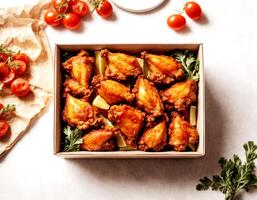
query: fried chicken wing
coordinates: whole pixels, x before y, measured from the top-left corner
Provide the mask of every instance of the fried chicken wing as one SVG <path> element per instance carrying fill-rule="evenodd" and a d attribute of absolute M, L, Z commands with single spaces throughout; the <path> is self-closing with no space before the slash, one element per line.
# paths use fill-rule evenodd
<path fill-rule="evenodd" d="M 141 56 L 144 60 L 144 61 L 148 68 L 148 73 L 147 78 L 152 81 L 159 84 L 169 84 L 173 82 L 175 81 L 173 80 L 178 80 L 184 77 L 184 72 L 180 63 L 178 62 L 173 58 L 169 56 L 160 55 L 148 54 L 147 52 L 143 52 L 142 51 Z"/>
<path fill-rule="evenodd" d="M 152 128 L 149 129 L 145 131 L 139 141 L 139 149 L 145 151 L 152 150 L 156 151 L 160 151 L 166 146 L 167 142 L 167 124 L 165 120 L 164 120 Z"/>
<path fill-rule="evenodd" d="M 122 53 L 112 53 L 107 50 L 102 50 L 101 52 L 101 56 L 105 57 L 107 65 L 105 72 L 105 76 L 108 78 L 114 79 L 117 80 L 127 80 L 127 78 L 132 77 L 136 77 L 141 74 L 142 74 L 142 69 L 136 57 L 132 56 Z"/>
<path fill-rule="evenodd" d="M 74 56 L 70 58 L 63 63 L 63 66 L 67 72 L 71 75 L 72 79 L 73 79 L 81 85 L 82 87 L 89 88 L 89 85 L 93 70 L 94 62 L 95 62 L 93 57 L 89 57 L 89 55 L 85 50 L 81 50 L 78 54 L 77 56 Z"/>
<path fill-rule="evenodd" d="M 138 135 L 143 126 L 144 118 L 145 114 L 137 108 L 133 108 L 132 106 L 124 105 L 113 105 L 108 112 L 108 117 L 113 123 L 114 121 L 115 126 L 120 129 L 121 132 L 126 136 L 128 145 L 129 144 L 133 144 L 136 140 L 138 137 Z"/>
<path fill-rule="evenodd" d="M 82 86 L 76 81 L 72 79 L 67 79 L 64 83 L 64 89 L 65 87 L 64 92 L 65 94 L 69 93 L 77 97 L 83 97 L 83 101 L 84 100 L 88 101 L 91 94 L 92 93 L 91 90 L 86 88 L 87 87 Z"/>
<path fill-rule="evenodd" d="M 70 126 L 75 126 L 79 129 L 83 130 L 87 129 L 92 126 L 96 127 L 97 126 L 102 122 L 102 118 L 98 116 L 98 110 L 90 104 L 88 102 L 78 99 L 74 97 L 69 94 L 67 94 L 66 98 L 64 111 L 63 114 L 63 120 L 67 122 Z"/>
<path fill-rule="evenodd" d="M 196 97 L 197 86 L 195 81 L 193 80 L 188 80 L 184 82 L 177 83 L 171 86 L 171 87 L 164 91 L 161 91 L 160 94 L 162 98 L 163 102 L 167 102 L 169 104 L 173 105 L 178 111 L 182 111 L 185 110 L 196 101 L 197 95 Z"/>
<path fill-rule="evenodd" d="M 134 98 L 134 94 L 131 93 L 129 88 L 122 84 L 118 82 L 111 80 L 107 80 L 103 77 L 99 75 L 98 75 L 93 78 L 92 85 L 94 85 L 97 90 L 97 91 L 101 97 L 105 99 L 107 103 L 111 105 L 123 102 L 132 102 Z"/>
<path fill-rule="evenodd" d="M 137 106 L 141 108 L 147 112 L 155 117 L 159 117 L 159 116 L 163 115 L 163 104 L 160 97 L 158 92 L 153 83 L 142 77 L 139 77 L 137 80 L 133 90 L 133 94 L 134 92 L 136 96 L 136 102 Z"/>
<path fill-rule="evenodd" d="M 83 142 L 80 147 L 81 147 L 81 149 L 89 151 L 108 151 L 113 150 L 115 146 L 113 138 L 116 133 L 116 129 L 112 127 L 106 127 L 106 126 L 100 129 L 94 130 L 93 130 L 86 134 L 83 138 Z"/>
<path fill-rule="evenodd" d="M 198 142 L 199 135 L 195 127 L 194 127 L 188 122 L 183 119 L 178 113 L 174 112 L 172 114 L 172 122 L 169 127 L 169 133 L 170 137 L 169 141 L 169 145 L 173 146 L 173 148 L 177 151 L 184 151 L 189 147 L 195 146 Z"/>

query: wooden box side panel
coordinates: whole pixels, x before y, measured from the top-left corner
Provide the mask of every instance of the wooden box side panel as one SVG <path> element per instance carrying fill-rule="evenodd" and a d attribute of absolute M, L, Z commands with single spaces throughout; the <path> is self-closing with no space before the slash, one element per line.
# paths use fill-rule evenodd
<path fill-rule="evenodd" d="M 55 72 L 54 81 L 54 139 L 53 137 L 54 145 L 54 154 L 55 154 L 61 151 L 61 86 L 62 82 L 61 69 L 61 55 L 60 57 L 61 52 L 60 48 L 57 44 L 55 47 L 55 54 L 54 62 L 55 60 L 54 67 L 55 65 L 54 74 Z"/>
<path fill-rule="evenodd" d="M 198 84 L 198 97 L 197 116 L 197 129 L 199 133 L 199 143 L 197 151 L 198 152 L 203 155 L 205 155 L 205 77 L 204 70 L 203 51 L 203 46 L 202 43 L 199 47 L 198 53 L 199 67 L 200 80 Z"/>

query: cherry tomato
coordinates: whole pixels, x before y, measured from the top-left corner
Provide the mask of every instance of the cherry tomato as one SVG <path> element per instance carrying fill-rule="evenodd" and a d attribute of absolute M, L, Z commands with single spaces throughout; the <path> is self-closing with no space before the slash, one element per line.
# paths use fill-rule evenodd
<path fill-rule="evenodd" d="M 14 95 L 15 93 L 15 95 L 20 97 L 25 96 L 30 92 L 30 88 L 29 84 L 27 80 L 20 78 L 18 78 L 14 80 L 11 86 L 11 90 Z"/>
<path fill-rule="evenodd" d="M 58 11 L 53 10 L 51 11 L 47 11 L 45 14 L 44 19 L 46 23 L 52 26 L 57 26 L 61 24 L 61 18 L 57 12 Z"/>
<path fill-rule="evenodd" d="M 52 2 L 53 6 L 58 13 L 65 13 L 71 8 L 73 1 L 74 0 L 52 0 Z"/>
<path fill-rule="evenodd" d="M 6 62 L 8 60 L 9 56 L 7 54 L 0 52 L 0 62 Z"/>
<path fill-rule="evenodd" d="M 13 82 L 16 77 L 16 76 L 14 71 L 10 70 L 8 75 L 2 80 L 2 83 L 5 85 L 9 85 Z"/>
<path fill-rule="evenodd" d="M 0 137 L 1 137 L 5 136 L 8 132 L 9 128 L 9 125 L 6 120 L 2 119 L 0 119 Z"/>
<path fill-rule="evenodd" d="M 7 64 L 6 64 L 2 62 L 0 64 L 0 79 L 2 80 L 9 75 L 9 71 L 10 71 Z"/>
<path fill-rule="evenodd" d="M 9 69 L 8 65 L 4 63 L 0 63 L 0 80 L 4 85 L 8 85 L 12 83 L 12 82 L 15 78 L 15 73 L 11 70 Z"/>
<path fill-rule="evenodd" d="M 10 69 L 14 71 L 16 75 L 20 75 L 24 73 L 26 71 L 27 67 L 26 63 L 20 60 L 15 60 L 13 61 L 9 64 L 10 68 Z"/>
<path fill-rule="evenodd" d="M 65 14 L 65 15 L 63 19 L 63 22 L 64 26 L 68 29 L 73 30 L 77 29 L 80 25 L 80 18 L 77 14 L 73 13 L 69 13 Z"/>
<path fill-rule="evenodd" d="M 191 18 L 195 20 L 199 19 L 199 17 L 200 19 L 202 15 L 202 11 L 200 5 L 198 3 L 191 1 L 192 2 L 187 2 L 184 7 L 184 9 L 187 15 Z"/>
<path fill-rule="evenodd" d="M 112 15 L 113 10 L 112 6 L 110 2 L 106 0 L 105 0 L 97 6 L 96 10 L 99 15 L 105 18 L 106 18 Z"/>
<path fill-rule="evenodd" d="M 13 60 L 19 60 L 23 61 L 26 65 L 29 65 L 30 61 L 30 58 L 27 54 L 23 53 L 17 53 L 19 54 L 15 54 L 12 56 Z"/>
<path fill-rule="evenodd" d="M 167 20 L 167 23 L 169 27 L 177 31 L 180 30 L 185 27 L 186 23 L 186 19 L 181 15 L 179 14 L 176 14 L 169 16 Z"/>
<path fill-rule="evenodd" d="M 88 4 L 87 6 L 86 2 L 78 0 L 74 2 L 72 6 L 72 12 L 80 16 L 81 17 L 85 16 L 88 12 L 89 11 Z"/>

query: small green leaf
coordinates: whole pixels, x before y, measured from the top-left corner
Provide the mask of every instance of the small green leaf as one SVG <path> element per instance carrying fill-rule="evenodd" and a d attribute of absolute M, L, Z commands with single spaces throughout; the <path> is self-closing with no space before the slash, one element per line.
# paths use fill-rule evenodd
<path fill-rule="evenodd" d="M 70 126 L 68 126 L 64 128 L 65 142 L 64 151 L 69 152 L 75 151 L 79 151 L 80 149 L 80 144 L 84 143 L 83 142 L 82 133 L 83 132 L 78 129 L 76 129 L 72 130 Z"/>
<path fill-rule="evenodd" d="M 212 182 L 209 178 L 205 177 L 202 179 L 200 179 L 200 184 L 197 185 L 196 188 L 198 191 L 204 190 L 208 190 L 212 184 Z"/>
<path fill-rule="evenodd" d="M 183 67 L 187 77 L 190 79 L 197 81 L 199 81 L 200 76 L 199 73 L 199 61 L 194 53 L 188 50 L 173 50 L 171 54 L 171 56 L 175 58 L 177 61 L 181 63 Z"/>

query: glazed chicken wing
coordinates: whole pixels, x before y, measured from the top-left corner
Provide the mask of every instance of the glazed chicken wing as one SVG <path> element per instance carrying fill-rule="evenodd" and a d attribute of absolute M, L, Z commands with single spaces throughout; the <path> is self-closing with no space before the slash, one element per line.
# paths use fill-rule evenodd
<path fill-rule="evenodd" d="M 188 122 L 183 119 L 178 113 L 174 112 L 173 114 L 172 112 L 172 122 L 169 127 L 169 134 L 170 136 L 169 145 L 173 146 L 173 148 L 177 151 L 184 151 L 189 147 L 193 148 L 198 142 L 199 135 L 198 134 L 197 130 Z"/>
<path fill-rule="evenodd" d="M 96 108 L 89 104 L 89 103 L 74 97 L 69 94 L 67 94 L 66 98 L 64 111 L 63 114 L 63 120 L 67 122 L 69 125 L 77 127 L 79 129 L 83 130 L 87 129 L 92 126 L 97 126 L 102 122 L 102 118 L 98 117 L 98 112 Z"/>
<path fill-rule="evenodd" d="M 136 77 L 140 74 L 142 74 L 142 69 L 139 62 L 137 58 L 133 56 L 127 55 L 123 53 L 112 53 L 107 50 L 102 50 L 101 53 L 102 56 L 105 57 L 107 65 L 105 72 L 105 76 L 108 78 L 114 79 L 117 80 L 127 80 L 127 78 L 132 77 Z"/>
<path fill-rule="evenodd" d="M 156 151 L 160 151 L 166 146 L 167 142 L 167 124 L 165 120 L 164 120 L 152 128 L 149 129 L 145 131 L 139 141 L 139 149 L 145 151 L 152 150 Z"/>
<path fill-rule="evenodd" d="M 129 144 L 133 144 L 136 140 L 138 137 L 138 135 L 143 126 L 144 118 L 144 113 L 138 109 L 127 105 L 113 105 L 108 112 L 108 117 L 113 123 L 114 121 L 115 126 L 120 129 L 121 132 L 126 136 L 128 145 Z"/>
<path fill-rule="evenodd" d="M 158 92 L 153 83 L 142 77 L 139 77 L 136 82 L 135 86 L 133 90 L 136 96 L 136 102 L 137 106 L 143 109 L 148 113 L 154 116 L 154 117 L 158 117 L 162 115 L 163 115 L 163 104 L 160 97 Z"/>
<path fill-rule="evenodd" d="M 175 107 L 178 111 L 182 111 L 185 110 L 196 101 L 196 97 L 197 86 L 195 81 L 193 80 L 186 80 L 188 81 L 177 83 L 175 84 L 166 90 L 161 92 L 160 92 L 163 102 L 165 102 Z"/>
<path fill-rule="evenodd" d="M 102 128 L 97 130 L 93 130 L 86 134 L 83 138 L 83 142 L 80 147 L 81 147 L 81 149 L 89 151 L 108 151 L 113 150 L 115 146 L 113 137 L 116 133 L 116 129 L 112 127 L 106 127 L 106 126 Z"/>
<path fill-rule="evenodd" d="M 178 80 L 184 77 L 184 72 L 180 63 L 178 62 L 173 58 L 169 56 L 159 55 L 149 54 L 145 52 L 142 52 L 141 57 L 143 58 L 146 65 L 148 69 L 148 73 L 147 78 L 152 81 L 159 84 L 169 84 L 173 82 L 175 81 L 173 80 Z"/>
<path fill-rule="evenodd" d="M 107 103 L 111 105 L 123 102 L 132 102 L 134 98 L 134 95 L 131 93 L 129 88 L 122 84 L 118 82 L 111 80 L 107 80 L 103 77 L 98 75 L 93 78 L 92 85 L 94 85 L 97 90 L 97 91 L 102 98 L 104 98 Z"/>

